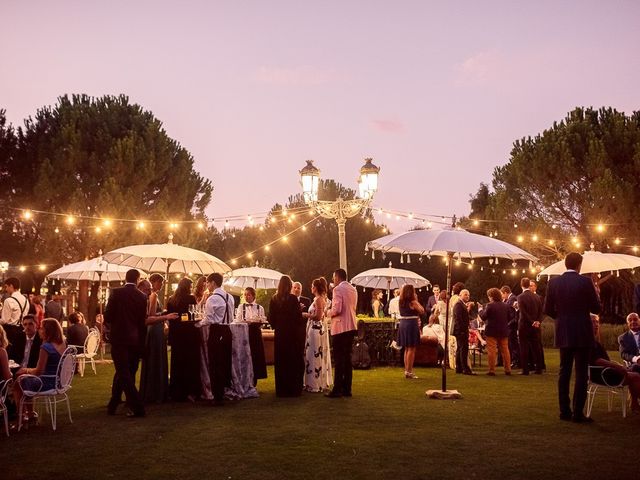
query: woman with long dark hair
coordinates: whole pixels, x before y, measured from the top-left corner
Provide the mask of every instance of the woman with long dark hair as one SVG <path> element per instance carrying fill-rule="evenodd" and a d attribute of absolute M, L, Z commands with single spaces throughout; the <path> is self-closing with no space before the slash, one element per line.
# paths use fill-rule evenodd
<path fill-rule="evenodd" d="M 312 292 L 314 296 L 314 300 L 307 313 L 302 313 L 303 317 L 307 318 L 305 354 L 305 372 L 304 383 L 306 391 L 315 392 L 321 392 L 329 387 L 332 383 L 331 361 L 329 347 L 329 334 L 326 315 L 330 303 L 327 298 L 328 285 L 325 278 L 321 277 L 312 281 Z"/>
<path fill-rule="evenodd" d="M 196 299 L 191 293 L 192 283 L 191 279 L 184 277 L 179 281 L 177 289 L 167 302 L 167 313 L 179 313 L 179 318 L 169 322 L 169 343 L 171 347 L 171 358 L 169 392 L 171 399 L 175 401 L 182 401 L 187 400 L 194 401 L 201 395 L 200 368 L 200 346 L 201 340 L 200 333 L 193 322 L 182 321 L 189 311 L 189 305 L 196 305 Z"/>
<path fill-rule="evenodd" d="M 297 297 L 291 294 L 292 282 L 290 276 L 281 276 L 276 294 L 272 298 L 270 302 L 268 321 L 275 331 L 274 352 L 274 360 L 276 395 L 282 397 L 300 396 L 303 388 L 305 335 L 305 323 Z"/>
<path fill-rule="evenodd" d="M 405 379 L 415 379 L 417 378 L 413 372 L 413 366 L 415 358 L 416 347 L 420 342 L 420 315 L 424 314 L 424 309 L 419 302 L 413 285 L 407 284 L 402 287 L 399 303 L 400 317 L 400 323 L 398 333 L 398 345 L 404 348 Z"/>

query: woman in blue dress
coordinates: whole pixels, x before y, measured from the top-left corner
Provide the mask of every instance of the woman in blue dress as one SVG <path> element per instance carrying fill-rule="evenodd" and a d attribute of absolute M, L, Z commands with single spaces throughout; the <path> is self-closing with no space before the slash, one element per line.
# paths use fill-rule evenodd
<path fill-rule="evenodd" d="M 400 317 L 400 321 L 397 344 L 404 348 L 405 379 L 415 379 L 417 378 L 413 372 L 413 367 L 416 349 L 420 342 L 420 315 L 424 315 L 424 309 L 419 302 L 413 285 L 406 284 L 402 288 L 399 303 Z"/>
<path fill-rule="evenodd" d="M 14 387 L 14 398 L 18 406 L 23 395 L 23 389 L 31 391 L 46 391 L 55 388 L 55 384 L 57 369 L 62 355 L 66 348 L 66 343 L 63 336 L 62 328 L 58 320 L 51 318 L 47 318 L 42 321 L 38 332 L 42 341 L 39 354 L 38 362 L 35 368 L 29 368 L 23 367 L 16 372 L 16 376 L 18 380 Z M 33 417 L 33 408 L 31 404 L 25 404 L 25 419 Z M 21 375 L 29 375 L 21 380 Z"/>

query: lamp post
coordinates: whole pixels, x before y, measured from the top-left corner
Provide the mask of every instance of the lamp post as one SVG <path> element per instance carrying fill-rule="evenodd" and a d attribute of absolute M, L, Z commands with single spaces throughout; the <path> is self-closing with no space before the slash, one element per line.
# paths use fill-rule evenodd
<path fill-rule="evenodd" d="M 99 310 L 99 315 L 101 316 L 101 320 L 99 324 L 100 342 L 100 362 L 103 363 L 105 362 L 104 357 L 105 352 L 104 337 L 103 324 L 104 326 L 103 309 L 103 302 L 102 281 L 102 277 L 105 272 L 107 268 L 106 262 L 103 261 L 102 256 L 102 251 L 100 248 L 99 252 L 99 259 L 97 263 L 96 269 L 96 273 L 99 279 L 98 298 Z"/>
<path fill-rule="evenodd" d="M 365 158 L 365 164 L 361 167 L 358 182 L 358 198 L 346 200 L 340 197 L 334 201 L 318 201 L 318 195 L 320 176 L 320 170 L 313 165 L 313 160 L 307 160 L 307 165 L 299 172 L 305 203 L 313 209 L 324 218 L 335 219 L 338 226 L 340 268 L 347 270 L 346 240 L 345 227 L 347 219 L 358 215 L 361 211 L 369 206 L 378 187 L 378 176 L 380 168 L 373 164 L 371 158 Z"/>

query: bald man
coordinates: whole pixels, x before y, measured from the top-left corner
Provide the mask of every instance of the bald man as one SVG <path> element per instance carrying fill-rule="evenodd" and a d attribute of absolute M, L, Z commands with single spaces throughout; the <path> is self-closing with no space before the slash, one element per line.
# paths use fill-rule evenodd
<path fill-rule="evenodd" d="M 308 297 L 302 296 L 302 284 L 299 282 L 293 282 L 291 293 L 292 294 L 297 297 L 302 312 L 308 312 L 309 307 L 310 307 L 312 302 Z"/>

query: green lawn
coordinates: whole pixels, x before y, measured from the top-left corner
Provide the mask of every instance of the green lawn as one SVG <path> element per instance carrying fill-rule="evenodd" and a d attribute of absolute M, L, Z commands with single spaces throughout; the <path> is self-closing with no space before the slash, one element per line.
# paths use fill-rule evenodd
<path fill-rule="evenodd" d="M 619 406 L 608 414 L 604 395 L 597 398 L 592 415 L 596 421 L 592 426 L 558 421 L 556 390 L 558 356 L 555 350 L 546 350 L 549 372 L 542 376 L 485 377 L 485 358 L 476 377 L 449 374 L 449 387 L 458 389 L 465 397 L 457 401 L 428 400 L 424 391 L 440 387 L 440 369 L 416 369 L 419 380 L 404 380 L 401 368 L 381 368 L 354 372 L 354 398 L 329 399 L 317 394 L 306 394 L 296 400 L 275 398 L 272 372 L 258 384 L 261 397 L 215 408 L 200 404 L 169 404 L 149 407 L 147 419 L 130 419 L 122 415 L 107 417 L 106 409 L 113 366 L 99 364 L 97 377 L 89 370 L 84 378 L 76 377 L 71 394 L 74 423 L 70 425 L 65 411 L 59 412 L 57 432 L 52 431 L 46 415 L 42 424 L 0 440 L 0 470 L 2 479 L 203 478 L 222 479 L 399 478 L 519 478 L 636 478 L 635 450 L 640 424 L 640 415 L 622 419 Z"/>

